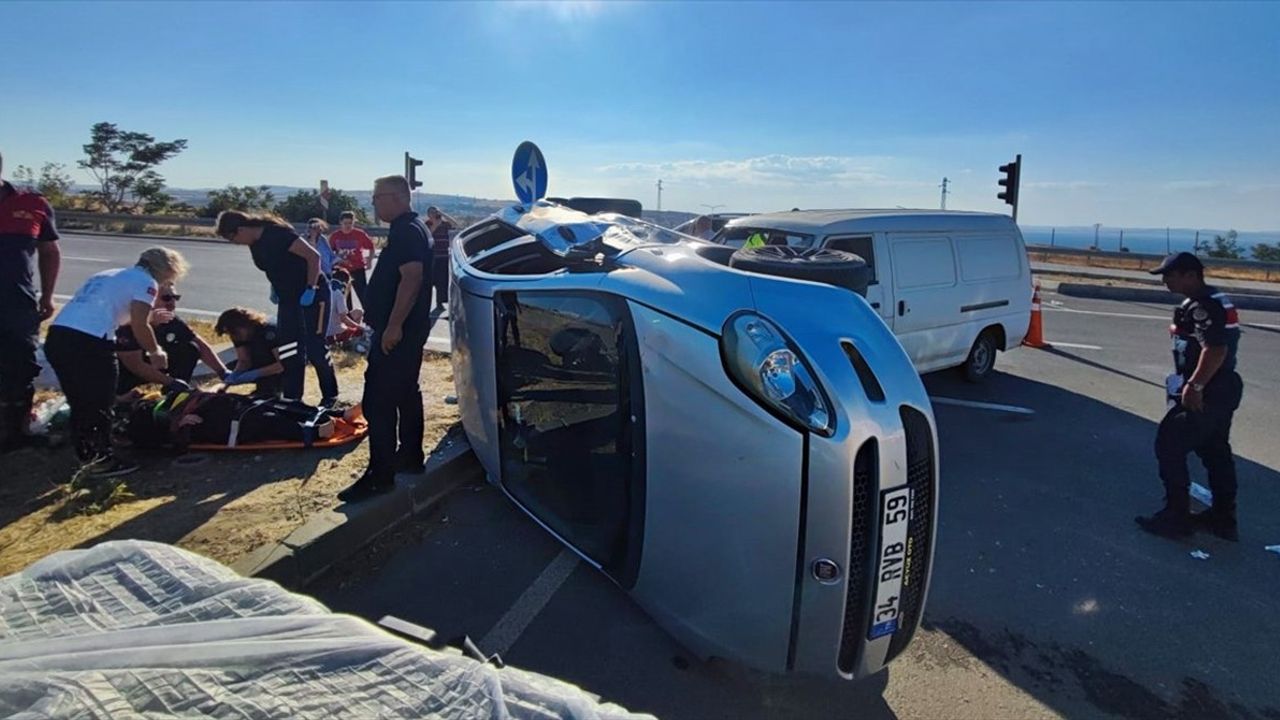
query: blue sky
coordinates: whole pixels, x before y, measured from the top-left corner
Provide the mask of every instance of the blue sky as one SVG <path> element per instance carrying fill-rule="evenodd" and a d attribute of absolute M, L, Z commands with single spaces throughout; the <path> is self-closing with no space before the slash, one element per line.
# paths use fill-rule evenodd
<path fill-rule="evenodd" d="M 937 206 L 941 177 L 953 180 L 952 208 L 1004 211 L 996 196 L 997 167 L 1021 151 L 1025 165 L 1021 222 L 1028 224 L 1280 228 L 1280 3 L 1002 3 L 984 4 L 626 3 L 9 3 L 0 8 L 6 31 L 5 109 L 0 112 L 0 144 L 7 168 L 52 160 L 74 165 L 92 122 L 107 120 L 166 139 L 187 137 L 190 150 L 161 167 L 172 186 L 199 187 L 257 183 L 365 188 L 376 175 L 399 171 L 405 149 L 426 160 L 427 191 L 510 198 L 509 157 L 520 140 L 534 139 L 548 158 L 552 194 L 625 195 L 654 206 L 656 180 L 664 179 L 663 208 L 697 210 L 704 204 L 749 211 L 798 207 Z"/>

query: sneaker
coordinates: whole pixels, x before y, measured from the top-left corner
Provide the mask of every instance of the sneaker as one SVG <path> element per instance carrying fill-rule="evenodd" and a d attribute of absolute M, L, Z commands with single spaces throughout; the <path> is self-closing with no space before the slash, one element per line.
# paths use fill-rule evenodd
<path fill-rule="evenodd" d="M 1222 539 L 1233 542 L 1239 542 L 1237 521 L 1235 517 L 1222 518 L 1210 508 L 1204 511 L 1192 514 L 1191 523 L 1194 529 L 1208 532 Z"/>
<path fill-rule="evenodd" d="M 1166 508 L 1150 516 L 1143 516 L 1135 517 L 1135 522 L 1146 532 L 1162 537 L 1173 539 L 1183 539 L 1191 536 L 1193 531 L 1189 517 L 1185 516 L 1180 516 Z"/>
<path fill-rule="evenodd" d="M 140 466 L 135 462 L 114 458 L 106 458 L 93 463 L 87 470 L 88 476 L 97 479 L 104 479 L 118 477 L 130 474 L 138 470 Z"/>
<path fill-rule="evenodd" d="M 371 471 L 367 471 L 352 485 L 338 493 L 337 498 L 345 503 L 358 503 L 367 499 L 390 492 L 395 486 L 394 480 L 377 480 Z"/>
<path fill-rule="evenodd" d="M 396 472 L 416 475 L 425 473 L 425 458 L 422 454 L 414 455 L 402 454 L 398 453 L 396 459 Z"/>

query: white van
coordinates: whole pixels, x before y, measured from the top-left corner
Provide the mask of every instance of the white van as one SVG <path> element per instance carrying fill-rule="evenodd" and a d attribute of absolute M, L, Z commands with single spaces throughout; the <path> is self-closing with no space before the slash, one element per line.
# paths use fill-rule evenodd
<path fill-rule="evenodd" d="M 851 252 L 863 258 L 872 270 L 866 300 L 898 338 L 919 373 L 950 367 L 961 367 L 969 380 L 980 381 L 994 368 L 996 352 L 1019 346 L 1029 326 L 1032 287 L 1030 268 L 1021 232 L 1009 216 L 987 213 L 898 209 L 894 210 L 803 210 L 750 216 L 733 220 L 713 239 L 717 243 L 739 248 L 748 242 L 804 248 L 827 248 Z"/>

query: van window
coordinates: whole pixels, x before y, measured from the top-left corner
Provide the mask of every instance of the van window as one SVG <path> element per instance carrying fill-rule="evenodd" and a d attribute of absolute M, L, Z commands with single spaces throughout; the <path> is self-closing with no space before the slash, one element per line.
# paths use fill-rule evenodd
<path fill-rule="evenodd" d="M 861 236 L 859 237 L 842 237 L 830 239 L 826 244 L 828 248 L 852 253 L 857 255 L 865 261 L 870 270 L 870 284 L 877 284 L 873 237 L 869 236 Z"/>
<path fill-rule="evenodd" d="M 1021 275 L 1021 267 L 1017 245 L 1012 235 L 1003 237 L 964 237 L 956 238 L 960 258 L 961 276 L 967 282 L 984 281 L 1002 279 L 1015 279 Z"/>
<path fill-rule="evenodd" d="M 945 237 L 937 238 L 896 240 L 891 243 L 894 269 L 899 288 L 904 289 L 947 286 L 954 285 L 956 281 L 954 255 L 950 239 Z"/>
<path fill-rule="evenodd" d="M 726 226 L 712 241 L 737 248 L 742 248 L 753 235 L 760 235 L 765 245 L 782 245 L 801 249 L 813 247 L 814 235 L 764 228 L 757 228 L 742 226 Z"/>

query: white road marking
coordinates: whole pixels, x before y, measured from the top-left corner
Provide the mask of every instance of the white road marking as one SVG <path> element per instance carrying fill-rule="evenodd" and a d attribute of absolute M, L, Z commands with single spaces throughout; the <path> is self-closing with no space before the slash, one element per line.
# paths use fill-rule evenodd
<path fill-rule="evenodd" d="M 1172 313 L 1168 316 L 1157 316 L 1110 312 L 1081 310 L 1062 307 L 1045 307 L 1045 311 L 1072 313 L 1126 318 L 1160 320 L 1166 322 L 1171 322 Z M 1246 329 L 1250 326 L 1275 330 L 1280 330 L 1280 325 L 1254 322 L 1250 322 L 1246 319 L 1240 324 Z"/>
<path fill-rule="evenodd" d="M 962 400 L 958 399 L 934 396 L 930 396 L 931 401 L 936 404 L 950 405 L 1005 412 L 1017 414 L 1034 415 L 1035 411 L 1028 408 L 1017 406 Z"/>
<path fill-rule="evenodd" d="M 60 257 L 64 260 L 87 262 L 104 263 L 112 262 L 111 260 L 104 258 L 83 257 L 67 255 L 63 255 Z"/>
<path fill-rule="evenodd" d="M 511 648 L 528 626 L 544 608 L 551 598 L 578 565 L 579 557 L 566 547 L 555 557 L 477 645 L 482 651 L 489 654 L 504 654 Z"/>
<path fill-rule="evenodd" d="M 1053 340 L 1048 343 L 1053 346 L 1081 349 L 1096 350 L 1102 350 L 1103 348 L 1095 345 L 1071 343 Z"/>

